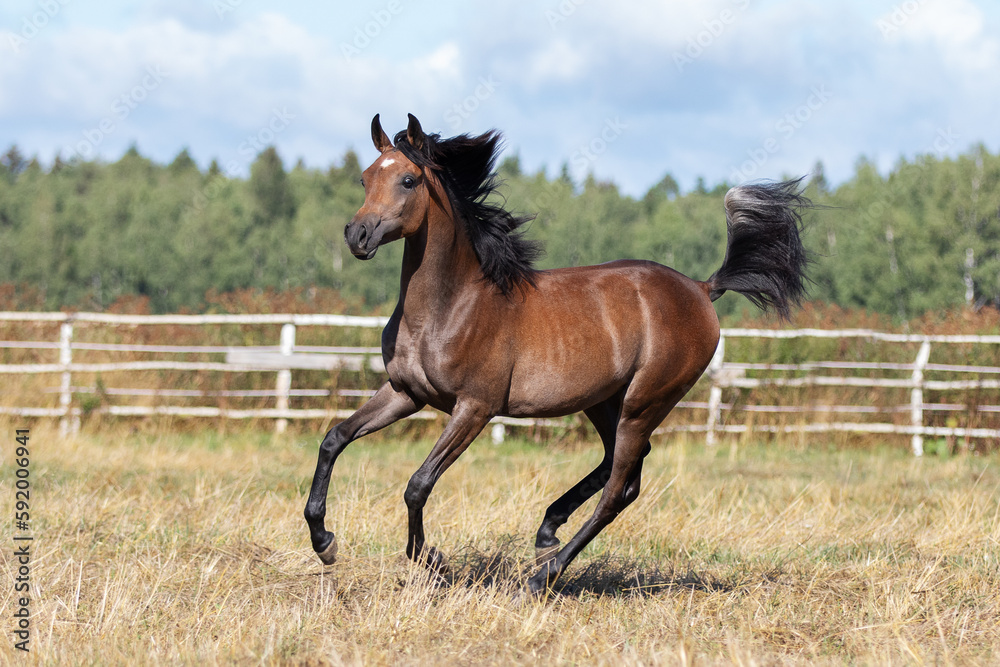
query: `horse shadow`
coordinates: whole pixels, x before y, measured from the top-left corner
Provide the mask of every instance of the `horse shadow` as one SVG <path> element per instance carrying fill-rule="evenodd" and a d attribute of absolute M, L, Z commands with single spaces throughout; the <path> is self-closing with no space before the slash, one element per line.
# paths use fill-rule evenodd
<path fill-rule="evenodd" d="M 551 592 L 559 597 L 578 598 L 589 596 L 606 597 L 643 598 L 693 592 L 735 594 L 777 582 L 782 572 L 773 567 L 760 573 L 742 568 L 737 572 L 722 574 L 695 571 L 690 565 L 673 561 L 662 563 L 652 559 L 639 559 L 607 553 L 569 568 L 557 582 Z M 525 547 L 517 537 L 505 537 L 485 551 L 469 544 L 455 552 L 449 560 L 449 572 L 439 576 L 439 585 L 443 587 L 485 588 L 508 588 L 514 591 L 522 590 L 530 576 L 538 570 L 533 559 L 525 558 Z"/>

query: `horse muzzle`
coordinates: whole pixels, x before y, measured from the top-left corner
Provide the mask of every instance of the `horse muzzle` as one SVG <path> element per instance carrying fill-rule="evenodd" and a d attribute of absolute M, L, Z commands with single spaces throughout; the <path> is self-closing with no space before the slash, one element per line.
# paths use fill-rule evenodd
<path fill-rule="evenodd" d="M 374 257 L 383 237 L 384 231 L 381 218 L 373 216 L 367 216 L 353 220 L 345 227 L 345 240 L 352 254 L 358 259 L 367 260 Z"/>

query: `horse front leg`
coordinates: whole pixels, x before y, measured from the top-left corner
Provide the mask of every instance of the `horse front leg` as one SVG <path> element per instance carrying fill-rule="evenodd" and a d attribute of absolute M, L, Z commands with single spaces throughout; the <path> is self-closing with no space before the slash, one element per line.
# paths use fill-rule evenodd
<path fill-rule="evenodd" d="M 333 466 L 337 458 L 353 440 L 383 428 L 418 411 L 423 406 L 407 394 L 393 387 L 388 381 L 362 406 L 351 416 L 331 429 L 326 435 L 319 448 L 318 460 L 304 514 L 310 532 L 312 545 L 322 562 L 329 565 L 336 561 L 337 543 L 334 533 L 326 530 L 324 523 L 329 482 Z"/>
<path fill-rule="evenodd" d="M 441 476 L 467 448 L 490 420 L 493 413 L 481 406 L 467 403 L 457 405 L 448 424 L 427 458 L 409 480 L 404 496 L 408 511 L 408 535 L 406 553 L 410 559 L 441 573 L 447 570 L 445 560 L 434 547 L 426 548 L 423 521 L 423 509 L 434 486 Z"/>

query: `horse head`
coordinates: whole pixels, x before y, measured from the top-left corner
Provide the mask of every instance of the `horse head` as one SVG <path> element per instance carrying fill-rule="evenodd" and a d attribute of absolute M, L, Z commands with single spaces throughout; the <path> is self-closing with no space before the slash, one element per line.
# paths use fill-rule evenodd
<path fill-rule="evenodd" d="M 379 246 L 417 233 L 424 221 L 430 198 L 428 171 L 412 162 L 392 142 L 381 126 L 378 113 L 373 117 L 371 129 L 373 142 L 380 155 L 362 174 L 362 184 L 365 189 L 365 202 L 345 228 L 345 240 L 353 255 L 364 260 L 373 258 Z M 406 139 L 412 148 L 422 152 L 426 144 L 426 136 L 416 118 L 410 113 Z"/>

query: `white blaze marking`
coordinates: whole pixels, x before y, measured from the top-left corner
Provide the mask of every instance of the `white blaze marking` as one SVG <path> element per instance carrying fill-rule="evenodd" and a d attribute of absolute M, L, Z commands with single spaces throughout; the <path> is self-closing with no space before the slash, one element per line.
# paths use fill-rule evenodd
<path fill-rule="evenodd" d="M 380 168 L 384 168 L 389 166 L 395 163 L 395 159 L 393 158 L 387 158 L 381 163 Z"/>

